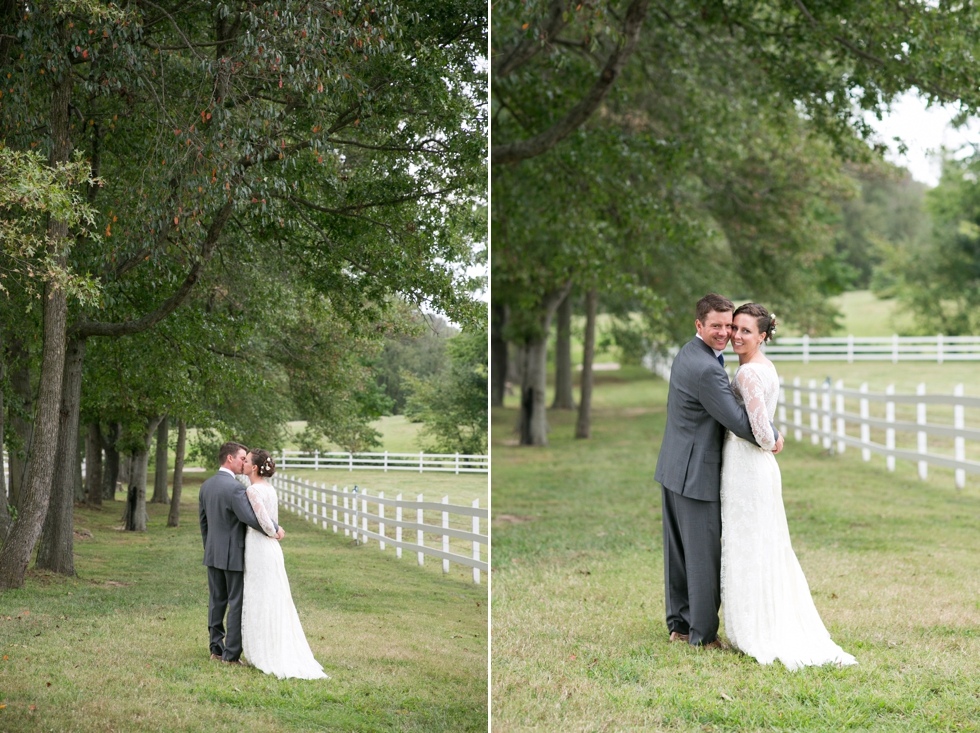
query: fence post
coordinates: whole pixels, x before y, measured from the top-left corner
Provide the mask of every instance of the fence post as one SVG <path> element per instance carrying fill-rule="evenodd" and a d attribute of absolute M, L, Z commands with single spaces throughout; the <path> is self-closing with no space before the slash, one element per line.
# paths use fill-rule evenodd
<path fill-rule="evenodd" d="M 782 435 L 785 436 L 787 432 L 786 417 L 786 410 L 785 406 L 786 398 L 785 383 L 784 379 L 781 375 L 779 378 L 780 392 L 778 403 L 779 407 L 778 409 L 779 429 Z"/>
<path fill-rule="evenodd" d="M 386 449 L 384 452 L 384 472 L 387 473 L 388 469 L 388 452 Z"/>
<path fill-rule="evenodd" d="M 417 543 L 420 547 L 424 546 L 423 530 L 420 527 L 417 531 Z M 422 525 L 424 521 L 423 515 L 423 511 L 420 507 L 417 511 L 417 524 Z M 420 551 L 418 554 L 418 565 L 423 567 L 424 561 L 424 553 Z M 423 502 L 423 494 L 419 494 L 417 500 L 419 503 Z"/>
<path fill-rule="evenodd" d="M 472 558 L 476 561 L 480 561 L 480 544 L 475 538 L 472 544 Z M 472 532 L 479 535 L 480 522 L 479 517 L 474 515 L 472 518 Z M 479 585 L 481 572 L 479 568 L 473 567 L 473 581 Z M 472 503 L 472 508 L 479 509 L 479 499 L 474 499 Z"/>
<path fill-rule="evenodd" d="M 363 497 L 361 501 L 361 508 L 364 516 L 362 518 L 362 527 L 361 540 L 363 544 L 367 545 L 369 540 L 366 533 L 368 530 L 368 501 L 367 497 L 369 496 L 368 491 L 365 489 L 363 493 Z"/>
<path fill-rule="evenodd" d="M 843 438 L 846 434 L 846 430 L 844 414 L 844 396 L 839 392 L 845 388 L 842 380 L 839 379 L 835 384 L 835 390 L 837 390 L 835 405 L 837 416 L 837 435 Z M 837 440 L 837 452 L 841 453 L 845 452 L 846 444 L 843 440 Z"/>
<path fill-rule="evenodd" d="M 423 452 L 420 451 L 419 458 L 419 473 L 423 473 Z"/>
<path fill-rule="evenodd" d="M 353 456 L 352 452 L 348 452 L 349 458 L 349 472 L 352 472 L 353 468 Z"/>
<path fill-rule="evenodd" d="M 937 335 L 937 363 L 942 365 L 944 356 L 943 351 L 943 336 L 941 333 Z"/>
<path fill-rule="evenodd" d="M 449 536 L 446 534 L 442 534 L 442 552 L 449 553 Z M 442 511 L 442 525 L 443 529 L 449 529 L 449 513 L 446 511 Z M 448 559 L 443 559 L 443 573 L 448 575 L 450 563 Z M 449 503 L 449 496 L 444 496 L 441 502 L 445 505 Z"/>
<path fill-rule="evenodd" d="M 809 363 L 809 346 L 810 338 L 808 334 L 804 334 L 802 342 L 803 352 L 803 363 L 805 364 Z"/>
<path fill-rule="evenodd" d="M 282 448 L 281 455 L 281 464 L 280 468 L 284 471 L 287 467 L 286 460 L 286 450 Z"/>
<path fill-rule="evenodd" d="M 455 474 L 458 475 L 459 473 L 459 452 L 457 451 L 455 455 Z"/>
<path fill-rule="evenodd" d="M 886 448 L 890 451 L 894 451 L 895 447 L 895 428 L 886 428 Z M 892 401 L 886 401 L 886 422 L 891 423 L 895 423 L 895 403 Z M 886 466 L 889 471 L 895 471 L 895 455 L 889 454 L 886 458 Z M 894 383 L 886 387 L 885 395 L 895 395 L 895 390 Z"/>
<path fill-rule="evenodd" d="M 917 447 L 918 453 L 923 455 L 927 453 L 927 434 L 923 431 L 917 431 Z M 917 403 L 917 410 L 916 421 L 918 425 L 926 425 L 926 403 Z M 924 480 L 928 478 L 928 463 L 925 461 L 918 461 L 918 472 L 920 479 Z M 926 391 L 926 386 L 924 382 L 918 385 L 916 391 L 916 395 L 925 395 Z"/>
<path fill-rule="evenodd" d="M 379 534 L 383 537 L 385 537 L 384 510 L 384 506 L 380 501 L 378 502 L 379 530 Z M 385 542 L 383 539 L 379 541 L 380 543 L 380 548 L 383 552 L 385 548 Z M 384 499 L 384 493 L 382 490 L 378 495 L 379 499 Z"/>
<path fill-rule="evenodd" d="M 794 437 L 797 442 L 802 441 L 802 430 L 800 429 L 802 425 L 801 400 L 801 393 L 799 389 L 801 382 L 800 377 L 795 377 L 793 381 L 793 403 L 794 407 L 793 416 L 793 423 L 795 427 L 794 433 Z"/>
<path fill-rule="evenodd" d="M 396 500 L 399 502 L 396 506 L 396 544 L 396 558 L 401 560 L 402 554 L 402 547 L 400 546 L 402 541 L 402 526 L 403 512 L 401 504 L 403 497 L 402 493 L 400 493 L 396 496 Z"/>
<path fill-rule="evenodd" d="M 893 339 L 892 360 L 893 364 L 897 364 L 899 360 L 899 337 L 897 334 L 893 334 Z"/>
<path fill-rule="evenodd" d="M 865 444 L 870 444 L 870 425 L 865 422 L 869 417 L 869 400 L 866 398 L 861 398 L 860 403 L 860 415 L 862 420 L 861 427 L 861 442 Z M 866 462 L 870 461 L 871 457 L 871 452 L 869 448 L 862 448 L 862 459 Z M 865 382 L 860 385 L 860 390 L 863 394 L 868 392 L 868 384 Z"/>
<path fill-rule="evenodd" d="M 337 485 L 333 485 L 332 504 L 333 510 L 332 508 L 333 529 L 334 533 L 338 532 L 337 522 L 338 518 L 338 497 L 336 493 L 337 489 Z"/>
<path fill-rule="evenodd" d="M 847 363 L 853 363 L 854 359 L 854 336 L 851 334 L 849 334 L 847 340 Z"/>
<path fill-rule="evenodd" d="M 955 429 L 960 430 L 964 429 L 965 425 L 963 405 L 954 405 L 954 425 Z M 955 460 L 960 461 L 965 461 L 965 438 L 958 435 L 955 439 Z M 965 469 L 955 469 L 955 479 L 957 488 L 962 490 L 965 486 Z M 964 386 L 961 382 L 954 387 L 954 396 L 961 397 L 964 395 Z"/>
<path fill-rule="evenodd" d="M 319 470 L 319 450 L 317 449 L 314 453 L 314 458 L 315 460 L 314 465 L 314 470 L 317 471 Z"/>
<path fill-rule="evenodd" d="M 343 505 L 344 511 L 343 516 L 344 530 L 345 536 L 350 536 L 349 519 L 350 521 L 349 506 L 349 499 L 348 488 L 346 485 L 343 489 Z"/>
<path fill-rule="evenodd" d="M 815 378 L 808 381 L 808 386 L 810 390 L 809 395 L 811 437 L 812 445 L 818 445 L 820 441 L 819 430 L 819 416 L 817 410 L 817 403 L 816 382 Z"/>
<path fill-rule="evenodd" d="M 829 376 L 822 385 L 823 391 L 821 398 L 821 425 L 823 438 L 822 442 L 824 449 L 831 449 L 832 445 L 831 438 L 831 403 L 830 396 L 831 382 Z"/>

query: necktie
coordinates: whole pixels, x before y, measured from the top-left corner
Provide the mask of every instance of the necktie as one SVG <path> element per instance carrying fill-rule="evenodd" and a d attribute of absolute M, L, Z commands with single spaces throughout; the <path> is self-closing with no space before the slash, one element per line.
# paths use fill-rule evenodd
<path fill-rule="evenodd" d="M 717 357 L 718 362 L 720 363 L 723 368 L 725 365 L 724 355 L 720 353 Z"/>

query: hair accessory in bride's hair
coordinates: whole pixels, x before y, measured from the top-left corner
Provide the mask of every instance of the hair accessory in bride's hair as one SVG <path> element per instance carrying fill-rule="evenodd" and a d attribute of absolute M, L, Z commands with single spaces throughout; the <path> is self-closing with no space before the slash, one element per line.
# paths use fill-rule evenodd
<path fill-rule="evenodd" d="M 776 332 L 777 328 L 777 321 L 775 313 L 770 314 L 770 323 L 767 335 L 767 340 L 771 340 Z"/>

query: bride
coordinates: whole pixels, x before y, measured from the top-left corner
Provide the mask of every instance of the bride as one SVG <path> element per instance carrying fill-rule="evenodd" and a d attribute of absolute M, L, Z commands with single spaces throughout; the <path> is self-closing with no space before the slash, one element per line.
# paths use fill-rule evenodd
<path fill-rule="evenodd" d="M 312 654 L 293 603 L 280 545 L 274 538 L 249 527 L 246 536 L 242 618 L 243 655 L 252 666 L 281 678 L 320 679 L 328 677 Z M 245 491 L 260 525 L 268 532 L 278 520 L 278 501 L 274 489 L 265 479 L 275 473 L 275 462 L 266 450 L 253 450 L 246 456 L 243 472 L 252 483 Z"/>
<path fill-rule="evenodd" d="M 732 344 L 740 362 L 732 384 L 736 397 L 746 408 L 758 447 L 728 432 L 724 443 L 721 486 L 722 524 L 721 590 L 726 634 L 734 647 L 767 665 L 778 659 L 789 669 L 833 663 L 839 666 L 856 664 L 856 660 L 832 641 L 814 605 L 809 588 L 791 544 L 781 492 L 781 475 L 773 453 L 771 422 L 775 414 L 779 388 L 776 370 L 760 351 L 760 346 L 771 338 L 777 322 L 762 305 L 748 303 L 734 310 Z"/>

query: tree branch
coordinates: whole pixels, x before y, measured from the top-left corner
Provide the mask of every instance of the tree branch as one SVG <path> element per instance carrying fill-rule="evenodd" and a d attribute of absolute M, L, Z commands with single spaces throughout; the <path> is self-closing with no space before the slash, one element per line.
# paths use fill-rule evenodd
<path fill-rule="evenodd" d="M 74 325 L 70 330 L 70 335 L 80 339 L 92 336 L 120 336 L 138 333 L 153 327 L 177 309 L 189 296 L 199 279 L 204 268 L 215 251 L 219 237 L 232 212 L 233 200 L 229 198 L 216 215 L 201 245 L 198 261 L 193 265 L 177 291 L 154 310 L 135 320 L 120 323 L 84 322 Z"/>
<path fill-rule="evenodd" d="M 504 55 L 494 64 L 493 75 L 495 79 L 501 79 L 508 75 L 532 58 L 548 43 L 552 41 L 565 27 L 567 23 L 563 17 L 568 5 L 566 0 L 551 0 L 547 12 L 547 19 L 543 28 L 542 37 L 536 38 L 524 38 L 509 52 Z"/>
<path fill-rule="evenodd" d="M 623 33 L 624 41 L 610 56 L 600 76 L 586 96 L 567 113 L 547 130 L 527 139 L 502 145 L 494 145 L 491 149 L 491 164 L 495 165 L 518 162 L 544 153 L 570 134 L 588 119 L 601 103 L 621 73 L 623 67 L 637 45 L 641 28 L 651 0 L 633 0 L 627 10 Z"/>

